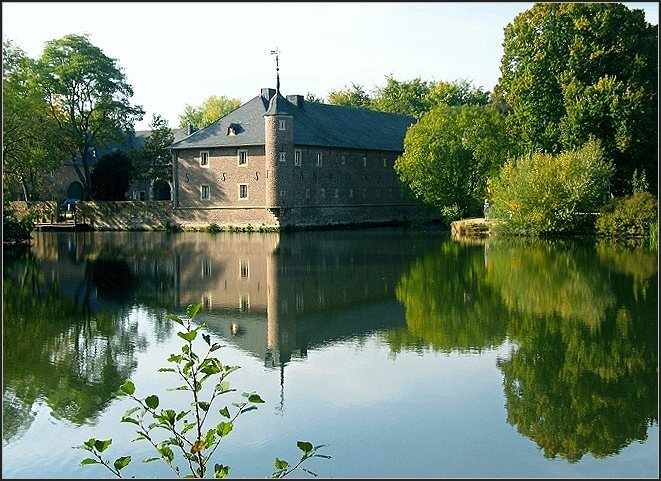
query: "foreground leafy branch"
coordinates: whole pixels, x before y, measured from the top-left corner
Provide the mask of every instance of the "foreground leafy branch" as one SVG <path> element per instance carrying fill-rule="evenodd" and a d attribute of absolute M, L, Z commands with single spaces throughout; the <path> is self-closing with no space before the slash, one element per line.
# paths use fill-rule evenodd
<path fill-rule="evenodd" d="M 159 460 L 163 461 L 177 477 L 207 477 L 209 462 L 224 438 L 233 430 L 235 421 L 240 415 L 256 409 L 258 404 L 265 403 L 256 392 L 244 392 L 242 402 L 231 403 L 232 409 L 225 406 L 218 410 L 221 420 L 211 428 L 207 428 L 212 405 L 221 395 L 236 392 L 227 380 L 228 376 L 240 367 L 223 364 L 212 354 L 223 346 L 212 341 L 208 334 L 200 334 L 206 345 L 206 353 L 201 357 L 194 349 L 193 344 L 199 332 L 208 326 L 206 322 L 194 327 L 193 321 L 200 308 L 201 304 L 192 304 L 187 307 L 185 320 L 173 315 L 165 316 L 185 328 L 176 334 L 184 341 L 180 354 L 171 354 L 167 361 L 175 366 L 159 368 L 159 372 L 176 373 L 184 383 L 168 391 L 188 391 L 192 398 L 190 410 L 178 411 L 160 408 L 160 398 L 154 394 L 141 399 L 135 395 L 136 388 L 133 382 L 127 381 L 121 385 L 118 395 L 130 397 L 137 405 L 127 410 L 120 421 L 136 425 L 137 436 L 133 441 L 147 441 L 154 449 L 157 455 L 143 460 L 143 464 Z M 122 472 L 132 461 L 132 456 L 121 456 L 111 463 L 103 455 L 112 443 L 112 439 L 102 440 L 92 438 L 74 448 L 87 450 L 93 456 L 81 460 L 81 465 L 101 464 L 119 478 L 123 477 Z M 298 441 L 297 446 L 303 452 L 297 464 L 291 465 L 286 461 L 276 458 L 274 463 L 276 470 L 270 477 L 281 478 L 297 470 L 301 471 L 316 477 L 316 473 L 301 466 L 310 458 L 317 457 L 329 459 L 330 456 L 317 453 L 324 445 L 313 446 L 310 442 Z M 214 478 L 223 478 L 229 474 L 230 466 L 215 463 L 212 474 Z M 203 386 L 212 379 L 216 381 L 211 393 L 206 401 L 201 398 Z M 158 433 L 167 433 L 164 439 L 154 437 Z M 182 462 L 186 467 L 186 473 L 182 475 Z M 176 453 L 180 453 L 183 461 L 177 460 Z"/>

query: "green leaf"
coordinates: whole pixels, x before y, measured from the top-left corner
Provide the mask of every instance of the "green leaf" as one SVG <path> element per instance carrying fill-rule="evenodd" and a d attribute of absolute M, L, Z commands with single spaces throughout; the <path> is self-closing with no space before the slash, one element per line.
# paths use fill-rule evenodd
<path fill-rule="evenodd" d="M 162 458 L 156 457 L 151 457 L 153 458 L 148 458 L 143 460 L 142 463 L 150 463 L 154 461 L 160 460 Z"/>
<path fill-rule="evenodd" d="M 200 302 L 196 304 L 190 304 L 187 308 L 186 313 L 189 319 L 194 319 L 201 307 L 201 306 Z"/>
<path fill-rule="evenodd" d="M 81 466 L 93 464 L 101 464 L 100 462 L 94 459 L 90 458 L 84 458 L 80 463 Z"/>
<path fill-rule="evenodd" d="M 160 368 L 159 367 L 158 372 L 176 372 L 176 370 L 172 368 Z"/>
<path fill-rule="evenodd" d="M 115 469 L 119 471 L 128 465 L 131 461 L 131 456 L 122 456 L 124 457 L 117 458 L 114 463 L 114 465 Z"/>
<path fill-rule="evenodd" d="M 151 409 L 155 409 L 157 408 L 159 404 L 159 400 L 158 396 L 154 395 L 152 395 L 145 398 L 145 402 L 147 406 Z"/>
<path fill-rule="evenodd" d="M 289 465 L 288 461 L 282 460 L 276 457 L 275 460 L 274 464 L 276 468 L 276 469 L 283 470 L 287 469 Z"/>
<path fill-rule="evenodd" d="M 183 321 L 178 317 L 174 315 L 166 315 L 166 319 L 172 320 L 173 321 L 181 325 L 183 325 Z"/>
<path fill-rule="evenodd" d="M 225 405 L 225 407 L 219 410 L 219 412 L 222 416 L 228 418 L 228 420 L 231 416 L 227 407 Z"/>
<path fill-rule="evenodd" d="M 188 342 L 192 342 L 196 337 L 197 336 L 197 332 L 195 331 L 191 331 L 186 333 L 180 332 L 176 334 L 183 339 Z"/>
<path fill-rule="evenodd" d="M 220 422 L 216 427 L 216 432 L 217 432 L 219 436 L 223 437 L 227 435 L 232 431 L 233 427 L 233 423 Z"/>
<path fill-rule="evenodd" d="M 208 402 L 201 401 L 197 403 L 200 408 L 205 412 L 208 412 L 210 405 Z"/>
<path fill-rule="evenodd" d="M 229 475 L 230 466 L 226 466 L 219 464 L 215 464 L 214 469 L 214 478 L 224 478 Z"/>
<path fill-rule="evenodd" d="M 130 381 L 126 381 L 125 383 L 120 386 L 120 390 L 124 393 L 129 395 L 133 395 L 135 392 L 135 387 L 134 383 Z"/>
<path fill-rule="evenodd" d="M 306 454 L 311 452 L 312 450 L 313 452 L 313 446 L 312 444 L 308 442 L 298 441 L 297 444 L 298 448 L 302 450 Z"/>
<path fill-rule="evenodd" d="M 97 451 L 102 452 L 104 452 L 112 443 L 112 439 L 107 439 L 109 440 L 95 440 L 94 443 L 94 447 Z"/>
<path fill-rule="evenodd" d="M 248 401 L 252 403 L 264 403 L 264 402 L 260 396 L 258 394 L 254 393 L 248 396 Z"/>
<path fill-rule="evenodd" d="M 202 337 L 207 344 L 208 345 L 210 346 L 211 345 L 210 336 L 206 334 L 203 334 Z"/>

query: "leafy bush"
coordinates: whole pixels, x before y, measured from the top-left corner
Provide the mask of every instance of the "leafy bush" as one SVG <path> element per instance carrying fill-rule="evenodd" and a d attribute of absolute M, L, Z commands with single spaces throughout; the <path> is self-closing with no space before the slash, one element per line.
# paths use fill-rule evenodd
<path fill-rule="evenodd" d="M 3 239 L 3 245 L 16 245 L 26 243 L 31 240 L 31 232 L 34 227 L 33 219 L 31 215 L 29 215 L 20 220 L 18 220 L 11 209 L 5 203 L 3 206 L 3 231 L 2 235 Z"/>
<path fill-rule="evenodd" d="M 603 206 L 595 225 L 598 235 L 615 236 L 641 236 L 650 235 L 654 222 L 658 233 L 658 201 L 650 192 L 638 191 L 632 195 L 616 198 Z"/>
<path fill-rule="evenodd" d="M 210 223 L 205 227 L 206 232 L 213 233 L 217 233 L 222 231 L 223 229 L 216 223 Z"/>
<path fill-rule="evenodd" d="M 529 235 L 583 233 L 593 228 L 593 219 L 591 214 L 596 214 L 607 199 L 609 182 L 613 174 L 612 165 L 604 159 L 602 149 L 596 141 L 590 141 L 579 149 L 562 153 L 556 156 L 542 153 L 531 154 L 505 163 L 493 185 L 491 217 L 500 220 L 498 229 L 509 233 Z"/>
<path fill-rule="evenodd" d="M 243 401 L 232 403 L 233 410 L 225 406 L 215 412 L 220 415 L 221 421 L 209 427 L 207 423 L 212 423 L 213 403 L 223 396 L 236 392 L 226 378 L 240 367 L 222 364 L 212 353 L 223 347 L 219 343 L 212 343 L 209 334 L 200 334 L 206 345 L 206 353 L 194 349 L 194 342 L 202 329 L 208 327 L 206 322 L 194 327 L 192 323 L 200 308 L 201 304 L 192 304 L 187 307 L 185 320 L 170 314 L 166 317 L 184 328 L 176 334 L 184 341 L 179 354 L 171 354 L 167 361 L 173 366 L 160 368 L 159 372 L 177 374 L 182 384 L 169 390 L 189 393 L 191 397 L 190 410 L 178 412 L 161 407 L 161 401 L 156 394 L 140 398 L 136 396 L 136 386 L 129 380 L 122 384 L 117 394 L 131 398 L 138 405 L 126 411 L 121 421 L 135 425 L 137 436 L 135 441 L 146 441 L 154 448 L 156 456 L 145 459 L 143 464 L 159 460 L 163 461 L 177 477 L 189 477 L 204 478 L 208 473 L 208 464 L 222 441 L 233 430 L 236 419 L 245 413 L 257 409 L 257 405 L 264 403 L 259 394 L 243 392 Z M 132 456 L 120 456 L 112 463 L 103 456 L 112 443 L 112 439 L 103 440 L 91 438 L 75 448 L 90 452 L 92 456 L 81 460 L 81 465 L 102 465 L 119 478 L 123 477 L 122 472 L 132 461 Z M 303 452 L 300 459 L 294 466 L 276 457 L 274 464 L 276 470 L 270 477 L 277 478 L 284 477 L 296 470 L 317 476 L 314 472 L 300 465 L 312 457 L 331 458 L 316 452 L 325 445 L 314 446 L 305 441 L 297 441 L 297 447 Z M 213 467 L 212 477 L 217 478 L 227 477 L 231 467 L 216 463 Z M 206 401 L 202 397 L 204 384 L 215 379 L 215 383 Z M 180 463 L 175 456 L 178 451 L 183 459 Z M 157 433 L 165 433 L 165 438 L 156 437 Z M 182 473 L 182 465 L 187 470 L 187 474 Z"/>

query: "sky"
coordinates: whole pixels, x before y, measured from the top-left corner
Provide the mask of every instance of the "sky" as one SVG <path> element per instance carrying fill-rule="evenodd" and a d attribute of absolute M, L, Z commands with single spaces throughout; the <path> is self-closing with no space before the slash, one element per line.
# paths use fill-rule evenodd
<path fill-rule="evenodd" d="M 144 119 L 136 124 L 136 130 L 147 130 L 154 114 L 167 119 L 171 128 L 179 128 L 179 117 L 188 105 L 196 107 L 211 96 L 235 98 L 244 103 L 259 95 L 263 87 L 276 87 L 276 56 L 270 52 L 277 50 L 282 95 L 314 95 L 325 100 L 330 92 L 360 85 L 369 94 L 386 84 L 386 77 L 391 76 L 398 81 L 469 81 L 476 88 L 491 92 L 499 80 L 504 28 L 519 14 L 533 6 L 534 2 L 421 2 L 417 3 L 369 2 L 252 3 L 238 2 L 82 2 L 2 2 L 3 40 L 10 39 L 33 59 L 40 58 L 46 41 L 59 39 L 69 34 L 89 34 L 89 41 L 107 56 L 116 60 L 134 91 L 131 103 L 145 109 Z M 647 22 L 658 26 L 658 2 L 622 2 L 631 9 L 644 9 Z"/>

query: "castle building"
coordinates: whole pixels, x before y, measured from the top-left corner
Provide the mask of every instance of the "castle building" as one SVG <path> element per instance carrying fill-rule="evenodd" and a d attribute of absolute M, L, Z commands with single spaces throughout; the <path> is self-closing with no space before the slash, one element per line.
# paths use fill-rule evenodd
<path fill-rule="evenodd" d="M 394 169 L 394 161 L 402 153 L 404 137 L 408 128 L 416 120 L 411 116 L 305 101 L 302 95 L 281 95 L 279 89 L 263 88 L 260 94 L 212 124 L 169 146 L 173 156 L 173 212 L 183 225 L 202 227 L 214 223 L 220 226 L 241 226 L 286 228 L 397 223 L 407 223 L 413 220 L 434 220 L 434 213 L 416 201 L 399 179 Z"/>

